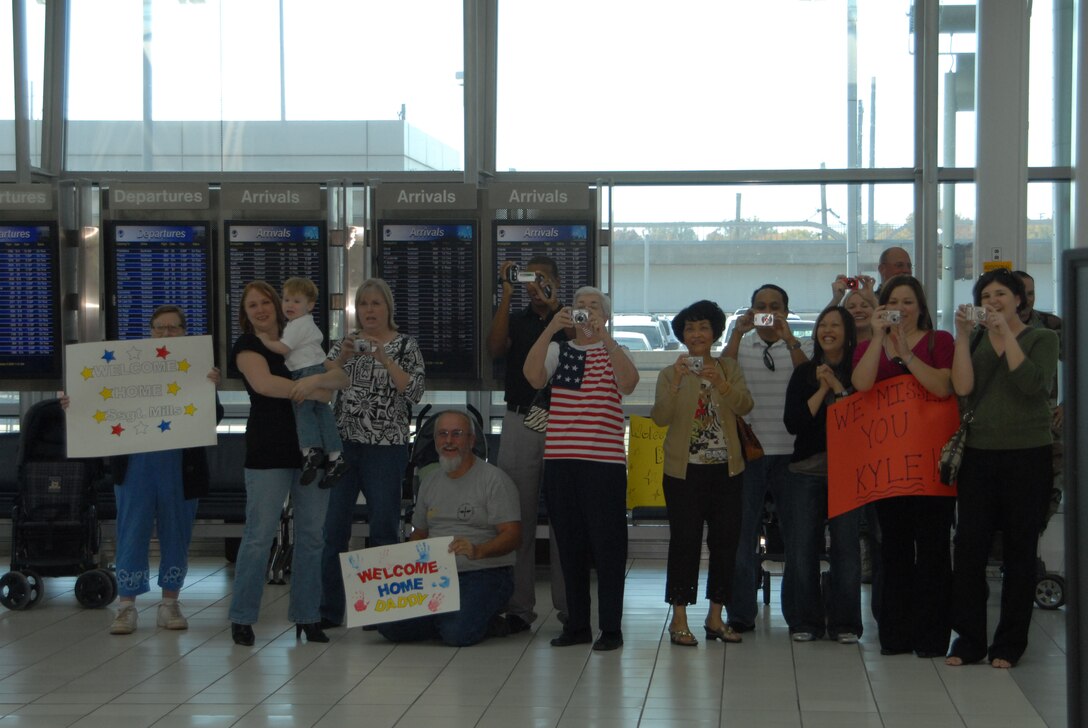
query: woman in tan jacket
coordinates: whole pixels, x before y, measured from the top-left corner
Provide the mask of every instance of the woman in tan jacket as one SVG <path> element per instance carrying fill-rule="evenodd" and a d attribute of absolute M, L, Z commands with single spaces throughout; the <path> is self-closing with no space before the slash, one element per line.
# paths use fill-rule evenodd
<path fill-rule="evenodd" d="M 729 601 L 741 520 L 743 454 L 737 430 L 737 417 L 748 413 L 754 405 L 740 368 L 734 359 L 716 359 L 710 355 L 710 347 L 723 333 L 726 316 L 717 304 L 702 299 L 674 316 L 671 327 L 689 351 L 659 373 L 651 418 L 659 425 L 669 427 L 664 443 L 664 472 L 663 487 L 670 527 L 666 592 L 666 602 L 674 607 L 669 629 L 671 643 L 690 647 L 698 644 L 687 623 L 687 605 L 695 603 L 704 522 L 707 526 L 707 544 L 710 556 L 706 597 L 711 602 L 704 626 L 707 639 L 739 643 L 742 637 L 722 621 L 722 606 Z"/>

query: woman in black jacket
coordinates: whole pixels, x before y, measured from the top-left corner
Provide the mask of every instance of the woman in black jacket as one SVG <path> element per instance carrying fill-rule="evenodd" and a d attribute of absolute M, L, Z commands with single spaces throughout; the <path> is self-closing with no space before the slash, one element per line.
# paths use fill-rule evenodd
<path fill-rule="evenodd" d="M 862 632 L 860 600 L 861 566 L 859 540 L 860 509 L 855 509 L 831 518 L 830 589 L 826 601 L 821 598 L 819 558 L 823 548 L 828 495 L 827 446 L 827 409 L 829 404 L 849 393 L 853 355 L 857 342 L 854 319 L 845 308 L 837 306 L 825 309 L 818 317 L 814 331 L 814 353 L 812 359 L 795 368 L 788 386 L 784 411 L 784 423 L 788 431 L 796 436 L 787 483 L 792 496 L 782 505 L 793 509 L 788 520 L 794 533 L 788 543 L 782 590 L 783 612 L 794 641 L 802 642 L 821 638 L 826 632 L 830 638 L 844 644 L 856 643 Z"/>

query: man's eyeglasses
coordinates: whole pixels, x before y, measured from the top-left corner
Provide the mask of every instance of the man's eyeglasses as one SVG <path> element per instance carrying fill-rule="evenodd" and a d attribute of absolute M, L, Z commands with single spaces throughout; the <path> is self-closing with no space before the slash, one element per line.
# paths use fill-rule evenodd
<path fill-rule="evenodd" d="M 454 430 L 439 430 L 435 433 L 437 437 L 442 438 L 460 439 L 465 436 L 466 432 L 464 429 L 456 429 Z"/>
<path fill-rule="evenodd" d="M 176 325 L 154 325 L 151 327 L 153 332 L 158 333 L 175 333 L 186 330 L 184 326 Z"/>
<path fill-rule="evenodd" d="M 774 342 L 766 345 L 762 355 L 764 364 L 767 369 L 771 371 L 775 371 L 775 363 L 773 358 L 770 353 L 770 349 Z"/>

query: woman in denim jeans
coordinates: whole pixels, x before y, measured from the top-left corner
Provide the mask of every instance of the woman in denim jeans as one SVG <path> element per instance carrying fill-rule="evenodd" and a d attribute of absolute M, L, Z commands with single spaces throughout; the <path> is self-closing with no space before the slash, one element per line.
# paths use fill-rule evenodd
<path fill-rule="evenodd" d="M 423 357 L 415 340 L 396 330 L 393 296 L 384 279 L 370 278 L 359 287 L 355 299 L 356 328 L 343 342 L 331 345 L 326 366 L 344 367 L 350 382 L 336 402 L 335 415 L 349 469 L 331 490 L 322 555 L 321 625 L 325 628 L 341 626 L 345 618 L 345 600 L 339 556 L 349 548 L 353 509 L 361 490 L 368 506 L 369 547 L 399 542 L 402 486 L 408 459 L 409 425 L 413 405 L 419 402 L 424 392 L 425 378 Z"/>
<path fill-rule="evenodd" d="M 814 328 L 814 352 L 811 361 L 803 363 L 794 370 L 788 386 L 784 411 L 784 423 L 788 431 L 796 436 L 786 484 L 792 495 L 786 505 L 794 509 L 790 519 L 794 532 L 787 548 L 783 581 L 783 611 L 794 641 L 802 642 L 822 638 L 825 634 L 842 644 L 855 644 L 862 633 L 860 598 L 861 563 L 859 537 L 860 509 L 855 509 L 831 518 L 830 591 L 826 603 L 821 597 L 819 559 L 824 539 L 828 492 L 827 459 L 827 409 L 829 404 L 849 393 L 853 355 L 857 340 L 854 317 L 842 306 L 832 306 L 821 312 Z"/>
<path fill-rule="evenodd" d="M 347 377 L 339 367 L 329 367 L 329 371 L 292 382 L 283 355 L 270 351 L 260 339 L 262 335 L 276 341 L 286 321 L 277 292 L 264 281 L 253 281 L 244 288 L 239 316 L 242 333 L 233 346 L 232 358 L 241 374 L 250 399 L 250 413 L 246 430 L 245 482 L 247 495 L 245 528 L 236 561 L 234 590 L 229 613 L 234 643 L 248 647 L 256 641 L 252 626 L 257 621 L 266 573 L 269 551 L 280 522 L 280 513 L 289 494 L 292 502 L 295 540 L 288 619 L 296 624 L 296 638 L 305 632 L 308 641 L 328 642 L 319 623 L 320 565 L 323 526 L 330 490 L 301 486 L 299 481 L 301 461 L 291 400 L 328 399 L 330 391 L 347 386 Z"/>

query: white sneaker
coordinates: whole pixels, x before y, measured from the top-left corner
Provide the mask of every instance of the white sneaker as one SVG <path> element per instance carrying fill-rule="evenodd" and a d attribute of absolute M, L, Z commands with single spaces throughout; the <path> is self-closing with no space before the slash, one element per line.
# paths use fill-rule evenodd
<path fill-rule="evenodd" d="M 800 631 L 792 633 L 791 637 L 794 642 L 805 642 L 814 641 L 814 635 L 810 632 Z"/>
<path fill-rule="evenodd" d="M 159 603 L 157 613 L 157 626 L 163 628 L 170 630 L 186 630 L 188 627 L 188 621 L 181 612 L 179 602 L 175 601 L 171 603 Z"/>
<path fill-rule="evenodd" d="M 117 613 L 114 620 L 110 626 L 109 633 L 113 635 L 125 635 L 133 633 L 137 629 L 138 613 L 135 604 L 130 602 L 121 608 Z"/>
<path fill-rule="evenodd" d="M 858 634 L 847 632 L 838 634 L 837 641 L 841 644 L 854 644 L 858 643 L 859 639 Z"/>

